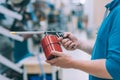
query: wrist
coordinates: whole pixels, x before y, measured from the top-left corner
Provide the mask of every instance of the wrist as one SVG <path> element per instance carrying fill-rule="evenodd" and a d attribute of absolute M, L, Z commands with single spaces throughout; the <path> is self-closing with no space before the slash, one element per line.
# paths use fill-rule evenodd
<path fill-rule="evenodd" d="M 82 49 L 82 43 L 79 39 L 77 46 L 77 49 Z"/>
<path fill-rule="evenodd" d="M 79 63 L 78 65 L 78 60 L 72 59 L 71 62 L 71 68 L 76 69 L 78 69 Z"/>
<path fill-rule="evenodd" d="M 76 65 L 75 64 L 76 60 L 75 59 L 71 59 L 70 62 L 70 68 L 76 69 L 75 68 Z"/>

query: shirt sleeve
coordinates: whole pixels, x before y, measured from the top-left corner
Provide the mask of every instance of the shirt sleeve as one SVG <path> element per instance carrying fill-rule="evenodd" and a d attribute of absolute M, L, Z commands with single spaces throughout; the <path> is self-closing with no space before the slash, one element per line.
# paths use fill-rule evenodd
<path fill-rule="evenodd" d="M 120 11 L 119 14 L 116 15 L 113 22 L 111 26 L 112 26 L 109 37 L 108 42 L 108 50 L 106 62 L 106 68 L 108 72 L 112 77 L 114 80 L 120 80 Z"/>

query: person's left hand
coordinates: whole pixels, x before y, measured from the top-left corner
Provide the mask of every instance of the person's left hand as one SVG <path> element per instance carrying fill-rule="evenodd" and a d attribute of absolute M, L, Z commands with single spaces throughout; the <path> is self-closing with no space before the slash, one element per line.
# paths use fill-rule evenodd
<path fill-rule="evenodd" d="M 56 66 L 64 68 L 73 68 L 71 67 L 72 63 L 72 59 L 73 60 L 71 56 L 68 55 L 61 52 L 53 51 L 51 53 L 52 55 L 57 56 L 57 57 L 51 60 L 49 60 L 45 61 L 53 66 Z"/>

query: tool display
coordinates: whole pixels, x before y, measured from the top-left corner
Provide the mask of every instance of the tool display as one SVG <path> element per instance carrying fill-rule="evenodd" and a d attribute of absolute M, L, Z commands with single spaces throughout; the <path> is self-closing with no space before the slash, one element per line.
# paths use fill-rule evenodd
<path fill-rule="evenodd" d="M 0 80 L 12 80 L 10 79 L 9 79 L 6 77 L 2 75 L 0 75 Z"/>
<path fill-rule="evenodd" d="M 10 80 L 22 80 L 23 77 L 22 73 L 23 74 L 23 69 L 21 68 L 18 65 L 8 60 L 7 58 L 5 58 L 4 56 L 0 55 L 0 65 L 4 65 L 6 67 L 3 71 L 1 71 L 1 73 L 0 73 L 0 80 L 9 80 L 9 79 L 7 79 L 6 77 L 10 78 Z M 4 75 L 5 77 L 1 76 Z M 5 75 L 4 74 L 5 74 Z"/>
<path fill-rule="evenodd" d="M 0 13 L 1 13 L 5 15 L 7 15 L 18 20 L 22 20 L 23 19 L 22 15 L 16 12 L 10 10 L 5 7 L 0 5 Z"/>

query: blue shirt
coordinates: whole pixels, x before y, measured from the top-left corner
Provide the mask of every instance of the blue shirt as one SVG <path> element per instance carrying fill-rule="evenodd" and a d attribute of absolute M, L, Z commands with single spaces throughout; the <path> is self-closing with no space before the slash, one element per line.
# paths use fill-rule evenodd
<path fill-rule="evenodd" d="M 109 74 L 112 76 L 113 80 L 120 80 L 120 0 L 116 0 L 112 1 L 109 5 L 108 3 L 107 7 L 110 11 L 109 15 L 104 19 L 98 32 L 98 33 L 95 45 L 94 46 L 92 53 L 92 60 L 101 59 L 106 59 L 106 68 Z M 110 80 L 108 79 L 103 79 L 95 77 L 91 75 L 89 76 L 89 80 Z"/>
<path fill-rule="evenodd" d="M 33 55 L 29 52 L 28 48 L 28 44 L 27 40 L 22 41 L 24 42 L 15 41 L 14 50 L 14 62 L 17 63 L 21 60 L 27 57 L 31 56 Z"/>

